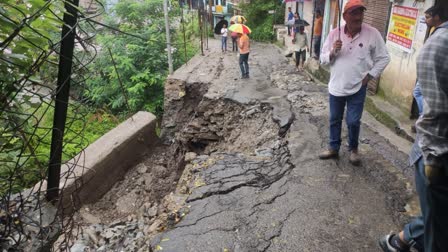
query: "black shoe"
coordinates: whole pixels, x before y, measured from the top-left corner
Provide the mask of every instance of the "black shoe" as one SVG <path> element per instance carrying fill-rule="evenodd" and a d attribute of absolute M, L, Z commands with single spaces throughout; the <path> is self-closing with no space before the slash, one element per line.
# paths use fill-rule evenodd
<path fill-rule="evenodd" d="M 385 252 L 410 252 L 410 246 L 404 246 L 400 248 L 391 243 L 392 239 L 398 239 L 400 238 L 396 237 L 395 238 L 396 234 L 390 234 L 382 237 L 379 241 L 379 245 L 382 249 Z"/>

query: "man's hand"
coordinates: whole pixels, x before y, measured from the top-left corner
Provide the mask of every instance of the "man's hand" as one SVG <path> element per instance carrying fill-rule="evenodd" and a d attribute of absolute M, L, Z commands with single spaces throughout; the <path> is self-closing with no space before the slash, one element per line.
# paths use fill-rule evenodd
<path fill-rule="evenodd" d="M 366 86 L 371 79 L 374 79 L 372 78 L 374 77 L 369 74 L 367 74 L 362 81 L 362 85 L 365 86 Z"/>
<path fill-rule="evenodd" d="M 333 47 L 332 50 L 330 54 L 330 61 L 332 61 L 336 56 L 338 54 L 342 47 L 342 42 L 341 40 L 337 40 L 333 43 Z"/>
<path fill-rule="evenodd" d="M 436 183 L 442 179 L 445 175 L 443 167 L 437 166 L 435 166 L 425 165 L 425 175 L 430 183 Z"/>
<path fill-rule="evenodd" d="M 342 46 L 342 41 L 340 40 L 336 40 L 333 44 L 333 52 L 336 54 L 341 50 Z"/>

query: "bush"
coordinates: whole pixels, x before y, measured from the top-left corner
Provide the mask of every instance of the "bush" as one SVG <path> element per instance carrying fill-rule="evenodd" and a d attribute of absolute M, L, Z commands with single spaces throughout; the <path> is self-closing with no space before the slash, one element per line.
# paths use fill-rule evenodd
<path fill-rule="evenodd" d="M 106 107 L 111 108 L 113 113 L 133 113 L 140 110 L 150 111 L 159 117 L 163 113 L 164 83 L 168 74 L 168 66 L 163 5 L 161 0 L 146 0 L 142 1 L 130 0 L 122 0 L 114 6 L 114 14 L 107 19 L 108 24 L 130 34 L 138 34 L 141 38 L 107 30 L 98 36 L 96 42 L 101 49 L 95 61 L 90 67 L 93 76 L 86 81 L 87 90 L 84 94 L 97 108 Z M 179 24 L 178 30 L 172 30 L 173 68 L 178 68 L 192 57 L 198 49 L 192 46 L 197 26 L 195 22 L 184 21 L 186 37 L 186 53 L 183 38 L 183 29 L 180 20 L 181 9 L 175 1 L 170 10 L 171 24 Z M 115 67 L 108 49 L 110 49 L 116 65 Z"/>
<path fill-rule="evenodd" d="M 20 133 L 13 134 L 4 128 L 0 126 L 0 140 L 8 140 L 6 141 L 0 141 L 0 146 L 2 150 L 0 154 L 1 165 L 0 170 L 0 196 L 9 191 L 15 193 L 21 190 L 32 186 L 39 181 L 46 178 L 50 152 L 53 122 L 54 107 L 47 105 L 43 105 L 37 108 L 28 108 L 24 114 L 34 114 L 34 116 L 27 120 Z M 64 163 L 71 159 L 96 140 L 113 128 L 119 123 L 119 119 L 102 110 L 94 111 L 76 103 L 71 103 L 68 112 L 64 140 L 62 162 Z M 29 141 L 29 145 L 24 144 Z"/>
<path fill-rule="evenodd" d="M 274 15 L 267 12 L 270 10 L 274 10 L 278 12 L 282 7 L 281 3 L 279 1 L 267 0 L 253 0 L 249 3 L 245 4 L 240 4 L 245 17 L 248 19 L 247 24 L 252 30 L 251 38 L 255 40 L 262 41 L 272 41 L 275 36 L 273 29 L 274 19 Z M 275 15 L 279 15 L 278 13 Z"/>

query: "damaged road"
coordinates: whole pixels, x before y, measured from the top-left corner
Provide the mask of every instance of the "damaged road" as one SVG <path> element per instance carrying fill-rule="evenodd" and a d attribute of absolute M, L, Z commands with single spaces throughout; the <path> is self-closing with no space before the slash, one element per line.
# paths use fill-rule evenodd
<path fill-rule="evenodd" d="M 313 83 L 307 75 L 297 73 L 276 47 L 262 44 L 254 44 L 250 58 L 251 78 L 245 81 L 231 77 L 239 75 L 236 54 L 222 54 L 218 66 L 213 64 L 216 53 L 212 53 L 178 71 L 172 78 L 172 83 L 181 93 L 185 92 L 182 87 L 199 83 L 208 87 L 203 96 L 209 101 L 227 100 L 245 108 L 267 105 L 271 110 L 255 110 L 251 116 L 267 112 L 275 123 L 277 135 L 266 134 L 265 141 L 255 142 L 242 150 L 224 135 L 203 144 L 201 152 L 207 154 L 192 159 L 185 170 L 189 175 L 190 183 L 183 183 L 184 189 L 180 191 L 187 194 L 181 220 L 173 228 L 158 235 L 151 242 L 152 249 L 158 251 L 379 251 L 375 241 L 382 235 L 392 230 L 398 230 L 409 217 L 408 204 L 412 194 L 409 178 L 410 170 L 406 165 L 406 155 L 400 152 L 385 139 L 364 125 L 361 134 L 360 152 L 364 158 L 362 167 L 355 167 L 349 164 L 347 151 L 343 149 L 340 160 L 321 161 L 317 157 L 317 153 L 326 146 L 328 128 L 326 87 Z M 263 130 L 256 132 L 243 126 L 237 129 L 243 133 L 238 134 L 240 140 L 251 141 L 264 134 Z M 188 142 L 200 142 L 204 140 L 199 133 L 189 137 Z M 204 114 L 194 113 L 193 118 L 201 118 Z"/>
<path fill-rule="evenodd" d="M 312 81 L 305 73 L 298 73 L 278 48 L 272 45 L 252 43 L 250 58 L 250 79 L 241 79 L 237 55 L 233 53 L 220 53 L 219 41 L 210 40 L 210 50 L 203 56 L 196 56 L 167 79 L 161 137 L 163 144 L 135 167 L 98 202 L 81 209 L 79 216 L 82 238 L 74 243 L 79 252 L 88 248 L 95 251 L 208 251 L 212 252 L 293 251 L 339 252 L 356 251 L 379 251 L 376 242 L 381 235 L 398 229 L 416 213 L 412 180 L 412 169 L 407 166 L 407 156 L 383 136 L 381 128 L 362 125 L 359 150 L 363 158 L 362 167 L 355 167 L 348 163 L 348 151 L 342 148 L 339 160 L 322 161 L 317 158 L 317 153 L 327 146 L 328 126 L 327 87 Z M 365 114 L 363 120 L 368 121 L 372 118 Z M 369 121 L 367 125 L 378 125 Z M 346 139 L 345 128 L 342 139 Z"/>

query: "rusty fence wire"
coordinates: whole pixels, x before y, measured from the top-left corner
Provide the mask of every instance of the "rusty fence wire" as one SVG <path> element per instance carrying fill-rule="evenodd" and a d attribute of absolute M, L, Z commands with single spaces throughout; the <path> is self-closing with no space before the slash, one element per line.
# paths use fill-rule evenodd
<path fill-rule="evenodd" d="M 75 166 L 82 166 L 82 159 L 71 159 L 88 145 L 87 138 L 83 136 L 89 120 L 89 112 L 85 108 L 89 101 L 83 97 L 84 83 L 90 74 L 88 66 L 94 59 L 98 51 L 93 42 L 97 30 L 95 21 L 103 14 L 104 8 L 101 1 L 84 0 L 79 8 L 77 0 L 1 0 L 0 5 L 0 251 L 63 251 L 68 249 L 76 228 L 69 208 L 60 201 L 49 202 L 46 198 L 49 165 L 51 160 L 50 153 L 54 125 L 54 121 L 63 120 L 65 135 L 60 164 L 65 164 L 60 175 L 61 180 L 59 190 L 63 190 L 67 178 L 76 180 L 77 174 L 72 173 Z M 64 25 L 69 34 L 74 32 L 74 58 L 64 58 L 72 63 L 69 81 L 58 82 L 58 77 L 64 56 L 61 46 L 68 35 L 61 32 Z M 60 118 L 55 114 L 56 98 L 63 87 L 69 83 L 73 86 L 69 93 L 67 118 Z M 77 16 L 74 25 L 67 25 L 64 15 L 68 15 L 67 8 L 75 10 Z M 71 198 L 72 204 L 77 201 Z"/>

